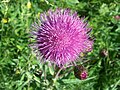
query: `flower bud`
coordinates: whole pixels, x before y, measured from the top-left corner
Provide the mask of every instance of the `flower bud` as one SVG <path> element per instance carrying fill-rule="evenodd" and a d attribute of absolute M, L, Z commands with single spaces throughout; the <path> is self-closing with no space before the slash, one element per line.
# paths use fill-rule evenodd
<path fill-rule="evenodd" d="M 86 70 L 85 67 L 84 67 L 80 65 L 76 66 L 74 68 L 74 73 L 75 77 L 81 80 L 82 80 L 86 79 L 88 75 Z"/>
<path fill-rule="evenodd" d="M 87 78 L 87 72 L 85 71 L 83 71 L 80 76 L 81 80 L 83 80 Z"/>
<path fill-rule="evenodd" d="M 113 17 L 117 20 L 120 20 L 120 16 L 118 15 L 117 15 Z"/>
<path fill-rule="evenodd" d="M 105 49 L 104 49 L 100 51 L 100 56 L 105 57 L 109 56 L 108 55 L 108 51 Z"/>

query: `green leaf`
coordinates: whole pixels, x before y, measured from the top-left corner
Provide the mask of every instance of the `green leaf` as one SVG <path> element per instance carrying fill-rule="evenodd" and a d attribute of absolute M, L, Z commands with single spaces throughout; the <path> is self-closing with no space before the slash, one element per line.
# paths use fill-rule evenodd
<path fill-rule="evenodd" d="M 16 46 L 21 52 L 23 50 L 23 46 L 17 45 Z"/>
<path fill-rule="evenodd" d="M 34 80 L 38 82 L 39 83 L 40 83 L 40 79 L 38 77 L 34 76 Z"/>
<path fill-rule="evenodd" d="M 50 66 L 49 69 L 50 74 L 53 75 L 54 75 L 54 70 L 52 66 Z"/>
<path fill-rule="evenodd" d="M 65 1 L 69 4 L 76 4 L 80 2 L 77 0 L 67 0 Z"/>
<path fill-rule="evenodd" d="M 26 72 L 26 74 L 28 78 L 32 79 L 33 75 L 29 72 Z"/>
<path fill-rule="evenodd" d="M 76 84 L 88 81 L 93 79 L 97 77 L 95 76 L 93 77 L 91 77 L 84 80 L 74 79 L 65 79 L 61 80 L 65 83 L 68 83 L 73 84 L 71 83 Z"/>
<path fill-rule="evenodd" d="M 109 9 L 107 5 L 107 4 L 102 4 L 102 6 L 101 6 L 99 11 L 101 15 L 105 15 L 108 11 L 109 13 Z"/>

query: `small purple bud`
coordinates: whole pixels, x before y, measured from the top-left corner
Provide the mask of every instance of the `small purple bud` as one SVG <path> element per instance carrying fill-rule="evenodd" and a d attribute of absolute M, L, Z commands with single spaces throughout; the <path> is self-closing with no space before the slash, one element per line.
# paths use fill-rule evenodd
<path fill-rule="evenodd" d="M 88 74 L 87 73 L 86 71 L 83 71 L 80 76 L 81 77 L 81 81 L 82 80 L 86 79 Z"/>

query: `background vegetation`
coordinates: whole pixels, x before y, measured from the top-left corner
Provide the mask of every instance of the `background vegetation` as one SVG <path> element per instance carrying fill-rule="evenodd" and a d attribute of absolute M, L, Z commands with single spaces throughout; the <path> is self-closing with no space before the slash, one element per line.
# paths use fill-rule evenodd
<path fill-rule="evenodd" d="M 118 0 L 0 0 L 0 22 L 1 20 L 0 27 L 0 90 L 120 90 L 120 1 Z M 89 24 L 92 28 L 91 36 L 95 39 L 94 44 L 93 51 L 89 53 L 84 55 L 85 62 L 84 65 L 87 69 L 88 73 L 88 78 L 84 80 L 80 80 L 75 77 L 73 71 L 71 71 L 72 67 L 61 71 L 61 77 L 56 80 L 54 75 L 59 70 L 45 64 L 41 64 L 39 60 L 37 60 L 36 56 L 33 52 L 29 46 L 32 40 L 30 37 L 30 27 L 33 22 L 38 18 L 41 13 L 50 9 L 50 8 L 54 9 L 59 7 L 60 8 L 69 8 L 73 10 L 78 12 L 79 16 L 81 17 L 85 16 L 87 19 Z"/>

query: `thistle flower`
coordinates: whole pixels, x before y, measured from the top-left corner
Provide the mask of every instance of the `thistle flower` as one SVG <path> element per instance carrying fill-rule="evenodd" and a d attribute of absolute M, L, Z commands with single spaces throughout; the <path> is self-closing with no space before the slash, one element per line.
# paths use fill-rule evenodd
<path fill-rule="evenodd" d="M 73 62 L 78 58 L 80 53 L 83 52 L 87 52 L 92 50 L 93 41 L 90 40 L 89 33 L 91 29 L 92 28 L 88 28 L 88 26 L 87 22 L 84 21 L 84 18 L 79 18 L 79 17 L 76 12 L 74 12 L 68 9 L 57 9 L 54 11 L 50 10 L 47 12 L 41 14 L 40 17 L 39 21 L 37 23 L 35 22 L 32 26 L 33 29 L 36 30 L 34 33 L 36 36 L 37 43 L 37 47 L 40 52 L 45 59 L 49 61 L 54 63 L 60 67 L 66 64 Z"/>

